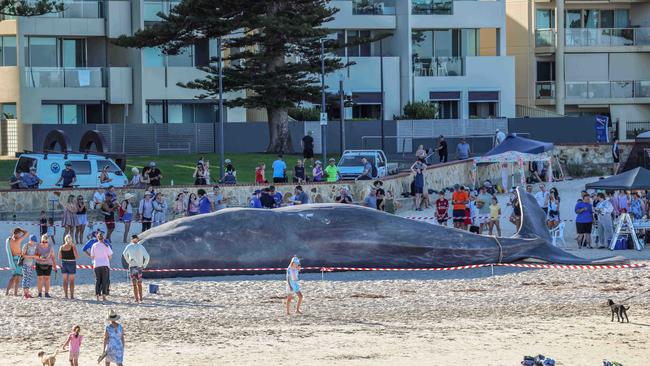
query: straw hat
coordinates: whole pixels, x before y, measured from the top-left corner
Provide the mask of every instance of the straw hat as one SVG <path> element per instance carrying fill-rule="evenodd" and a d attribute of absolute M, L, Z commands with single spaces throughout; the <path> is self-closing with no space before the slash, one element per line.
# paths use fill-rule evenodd
<path fill-rule="evenodd" d="M 113 309 L 109 310 L 106 320 L 109 321 L 116 321 L 120 319 L 120 317 Z"/>
<path fill-rule="evenodd" d="M 126 193 L 124 198 L 125 200 L 129 200 L 135 197 L 135 195 L 131 193 Z"/>

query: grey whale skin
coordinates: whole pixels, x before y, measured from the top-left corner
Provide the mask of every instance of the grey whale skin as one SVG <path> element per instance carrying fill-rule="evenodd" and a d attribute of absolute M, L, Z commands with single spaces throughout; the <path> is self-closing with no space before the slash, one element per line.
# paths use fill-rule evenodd
<path fill-rule="evenodd" d="M 272 210 L 241 208 L 229 208 L 217 212 L 179 219 L 148 230 L 140 235 L 151 257 L 148 269 L 207 269 L 273 267 L 285 268 L 293 255 L 299 255 L 303 266 L 406 268 L 430 268 L 477 264 L 508 263 L 531 259 L 560 264 L 613 264 L 627 261 L 619 257 L 591 260 L 580 258 L 551 245 L 551 239 L 545 223 L 545 215 L 532 196 L 522 191 L 518 191 L 522 209 L 522 222 L 517 234 L 509 238 L 495 238 L 408 219 L 364 207 L 341 204 L 316 204 L 293 206 Z M 248 272 L 212 272 L 187 271 L 183 272 L 144 272 L 148 278 L 203 276 L 252 273 Z"/>

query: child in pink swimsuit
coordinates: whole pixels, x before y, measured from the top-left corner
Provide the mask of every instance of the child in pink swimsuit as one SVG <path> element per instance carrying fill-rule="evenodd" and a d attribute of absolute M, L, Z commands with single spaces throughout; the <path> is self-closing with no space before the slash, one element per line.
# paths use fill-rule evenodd
<path fill-rule="evenodd" d="M 72 334 L 70 334 L 65 342 L 62 347 L 65 351 L 66 346 L 69 346 L 69 359 L 71 366 L 78 366 L 78 362 L 81 344 L 84 336 L 80 335 L 80 326 L 76 324 L 73 328 Z"/>

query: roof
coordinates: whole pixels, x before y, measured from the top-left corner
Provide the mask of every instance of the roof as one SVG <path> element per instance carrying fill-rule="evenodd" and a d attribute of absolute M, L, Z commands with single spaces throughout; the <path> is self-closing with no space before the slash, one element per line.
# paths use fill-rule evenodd
<path fill-rule="evenodd" d="M 509 151 L 513 151 L 530 154 L 537 154 L 552 150 L 554 147 L 553 143 L 549 143 L 525 138 L 511 134 L 500 144 L 483 155 L 488 156 L 504 153 Z"/>
<path fill-rule="evenodd" d="M 650 139 L 650 131 L 646 131 L 636 136 L 636 139 Z"/>
<path fill-rule="evenodd" d="M 586 189 L 620 190 L 624 189 L 627 190 L 641 190 L 650 189 L 650 170 L 640 167 L 639 167 L 623 173 L 591 183 L 585 185 Z"/>

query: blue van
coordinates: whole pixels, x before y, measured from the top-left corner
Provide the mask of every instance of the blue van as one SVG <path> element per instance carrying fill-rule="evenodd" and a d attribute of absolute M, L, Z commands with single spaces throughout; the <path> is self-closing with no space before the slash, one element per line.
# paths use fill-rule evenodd
<path fill-rule="evenodd" d="M 124 173 L 120 168 L 112 159 L 105 156 L 96 154 L 72 153 L 22 153 L 16 164 L 14 172 L 25 173 L 29 173 L 31 167 L 36 167 L 36 174 L 44 182 L 38 187 L 44 189 L 61 187 L 61 184 L 55 185 L 61 176 L 61 172 L 65 167 L 65 162 L 70 162 L 74 171 L 75 171 L 77 180 L 75 186 L 81 188 L 95 188 L 100 186 L 99 177 L 102 169 L 107 166 L 111 180 L 110 185 L 117 187 L 125 187 L 128 183 L 128 179 Z"/>

